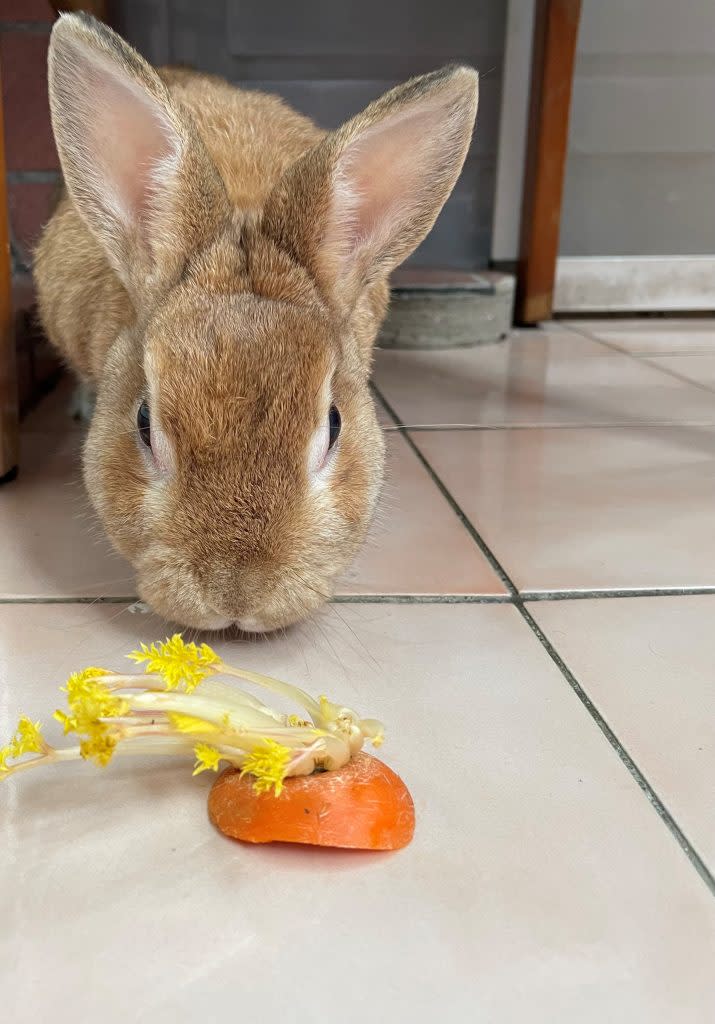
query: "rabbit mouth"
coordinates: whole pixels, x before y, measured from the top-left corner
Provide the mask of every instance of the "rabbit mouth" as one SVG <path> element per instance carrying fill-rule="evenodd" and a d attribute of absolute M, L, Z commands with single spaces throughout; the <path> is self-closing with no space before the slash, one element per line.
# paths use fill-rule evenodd
<path fill-rule="evenodd" d="M 212 632 L 224 631 L 234 625 L 233 621 L 223 616 L 216 615 L 214 616 L 207 616 L 202 624 L 199 628 Z"/>
<path fill-rule="evenodd" d="M 255 616 L 247 616 L 236 619 L 234 624 L 243 632 L 249 634 L 263 634 L 270 631 L 270 627 L 265 624 Z"/>

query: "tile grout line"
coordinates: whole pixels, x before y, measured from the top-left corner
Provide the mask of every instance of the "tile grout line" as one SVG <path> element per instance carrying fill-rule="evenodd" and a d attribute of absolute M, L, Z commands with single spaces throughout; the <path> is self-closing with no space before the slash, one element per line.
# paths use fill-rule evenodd
<path fill-rule="evenodd" d="M 646 365 L 650 368 L 660 372 L 684 384 L 694 387 L 709 394 L 715 394 L 715 387 L 696 381 L 681 374 L 674 370 L 655 364 L 652 360 L 660 357 L 654 353 L 639 355 L 620 347 L 615 342 L 609 342 L 597 335 L 589 333 L 585 328 L 574 327 L 574 332 L 591 341 L 595 341 L 615 353 L 623 355 L 640 365 Z M 679 353 L 664 353 L 664 356 L 675 355 Z"/>
<path fill-rule="evenodd" d="M 463 526 L 482 553 L 495 573 L 506 588 L 512 599 L 516 599 L 518 595 L 518 589 L 479 534 L 473 525 L 407 431 L 403 431 L 401 435 L 424 467 L 431 479 Z M 396 426 L 405 427 L 396 412 L 379 390 L 373 381 L 371 387 L 374 393 L 394 422 Z"/>
<path fill-rule="evenodd" d="M 392 594 L 348 594 L 344 595 L 336 595 L 327 603 L 332 604 L 392 604 L 396 605 L 445 604 L 499 604 L 512 603 L 512 597 L 508 594 Z"/>
<path fill-rule="evenodd" d="M 599 599 L 621 599 L 651 597 L 715 596 L 715 585 L 694 586 L 639 588 L 615 588 L 609 589 L 536 591 L 524 590 L 520 592 L 520 597 L 523 602 L 528 603 L 555 601 Z"/>
<path fill-rule="evenodd" d="M 138 602 L 138 596 L 92 596 L 88 595 L 60 596 L 49 595 L 43 596 L 10 598 L 6 597 L 0 597 L 0 606 L 19 605 L 39 605 L 102 604 L 114 605 L 123 604 L 131 605 Z"/>
<path fill-rule="evenodd" d="M 463 432 L 521 432 L 537 429 L 541 431 L 555 431 L 622 430 L 626 429 L 637 430 L 659 428 L 713 428 L 714 418 L 694 420 L 653 420 L 623 421 L 603 423 L 596 422 L 576 423 L 546 423 L 462 424 L 424 425 L 393 427 L 382 426 L 386 433 L 403 434 L 408 431 L 412 433 L 448 432 L 456 433 Z M 709 394 L 715 393 L 715 389 L 702 385 L 702 389 Z M 694 382 L 683 378 L 681 382 L 697 386 Z M 663 370 L 668 376 L 673 374 Z M 645 360 L 637 360 L 641 364 Z M 652 367 L 658 371 L 660 367 Z"/>
<path fill-rule="evenodd" d="M 517 597 L 509 593 L 497 594 L 428 593 L 422 594 L 400 593 L 371 593 L 337 594 L 328 600 L 327 604 L 505 604 L 592 600 L 607 600 L 652 597 L 715 596 L 715 586 L 697 587 L 647 588 L 572 591 L 568 590 L 542 591 L 520 591 Z M 0 606 L 23 605 L 72 605 L 83 604 L 132 605 L 139 601 L 138 596 L 64 595 L 49 595 L 45 596 L 0 597 Z"/>
<path fill-rule="evenodd" d="M 496 557 L 409 434 L 405 432 L 404 436 L 436 485 L 509 591 L 512 598 L 511 602 L 542 647 L 557 668 L 630 775 L 643 793 L 654 810 L 710 892 L 715 897 L 715 878 L 655 790 L 598 708 L 534 618 L 524 602 L 524 598 Z M 401 426 L 401 419 L 373 382 L 373 391 L 395 423 Z"/>
<path fill-rule="evenodd" d="M 332 604 L 435 604 L 446 603 L 450 604 L 471 603 L 482 604 L 501 603 L 511 603 L 512 597 L 508 594 L 407 594 L 368 594 L 336 594 L 325 603 Z M 0 606 L 23 605 L 58 605 L 97 604 L 118 605 L 123 604 L 132 605 L 139 602 L 139 596 L 93 596 L 89 595 L 67 596 L 48 595 L 41 597 L 18 597 L 14 598 L 0 597 Z"/>
<path fill-rule="evenodd" d="M 715 897 L 715 878 L 697 851 L 690 842 L 664 803 L 604 717 L 561 656 L 523 603 L 519 603 L 519 609 L 524 619 L 571 687 L 574 692 L 599 728 L 674 839 L 709 890 Z"/>

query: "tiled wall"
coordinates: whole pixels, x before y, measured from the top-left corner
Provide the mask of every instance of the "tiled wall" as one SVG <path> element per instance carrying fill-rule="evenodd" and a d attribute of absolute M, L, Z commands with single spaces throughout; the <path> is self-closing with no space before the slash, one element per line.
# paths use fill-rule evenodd
<path fill-rule="evenodd" d="M 19 383 L 21 406 L 26 407 L 56 373 L 57 363 L 37 330 L 34 318 L 31 274 L 32 249 L 51 211 L 59 181 L 58 160 L 52 136 L 47 95 L 46 59 L 49 35 L 55 15 L 47 0 L 0 0 L 0 54 L 12 264 L 13 272 Z"/>

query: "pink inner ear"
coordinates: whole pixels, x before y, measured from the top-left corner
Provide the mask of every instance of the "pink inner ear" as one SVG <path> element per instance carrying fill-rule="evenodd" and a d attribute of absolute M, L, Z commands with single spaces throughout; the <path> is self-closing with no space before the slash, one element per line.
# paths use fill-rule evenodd
<path fill-rule="evenodd" d="M 160 184 L 158 172 L 172 170 L 178 159 L 178 142 L 161 108 L 148 96 L 128 82 L 121 81 L 108 74 L 103 83 L 106 117 L 94 125 L 104 178 L 117 198 L 118 204 L 129 220 L 140 226 L 145 225 L 149 214 L 149 203 Z"/>
<path fill-rule="evenodd" d="M 449 144 L 440 145 L 440 137 L 445 132 L 446 104 L 433 101 L 389 117 L 364 132 L 346 148 L 339 161 L 334 194 L 332 228 L 325 240 L 339 251 L 346 273 L 360 250 L 366 250 L 368 259 L 375 261 L 388 254 L 392 248 L 407 244 L 404 237 L 413 227 L 413 221 L 429 203 L 435 176 L 440 173 L 445 157 L 449 160 Z"/>
<path fill-rule="evenodd" d="M 159 186 L 158 174 L 164 166 L 168 172 L 179 160 L 179 139 L 165 112 L 152 95 L 123 73 L 120 67 L 80 46 L 71 46 L 63 65 L 63 75 L 73 89 L 65 91 L 64 103 L 74 106 L 73 132 L 68 145 L 75 144 L 84 160 L 88 179 L 96 179 L 94 187 L 105 192 L 96 197 L 99 205 L 141 234 L 148 224 L 150 200 Z"/>

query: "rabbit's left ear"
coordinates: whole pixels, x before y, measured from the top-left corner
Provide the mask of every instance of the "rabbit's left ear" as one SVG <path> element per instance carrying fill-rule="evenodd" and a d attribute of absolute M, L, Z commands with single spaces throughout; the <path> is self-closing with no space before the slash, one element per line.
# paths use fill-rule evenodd
<path fill-rule="evenodd" d="M 62 15 L 53 28 L 48 61 L 49 93 L 54 133 L 66 184 L 78 211 L 103 246 L 111 264 L 129 290 L 140 299 L 147 286 L 177 274 L 187 256 L 228 207 L 221 179 L 193 126 L 178 112 L 158 74 L 123 40 L 103 24 L 85 15 Z"/>
<path fill-rule="evenodd" d="M 429 231 L 452 190 L 462 168 L 470 142 L 477 109 L 478 75 L 472 68 L 457 66 L 417 78 L 387 93 L 350 122 L 328 136 L 291 167 L 270 196 L 264 211 L 264 229 L 306 265 L 326 293 L 339 305 L 348 307 L 355 302 L 364 286 L 379 276 L 385 276 L 408 257 Z"/>

